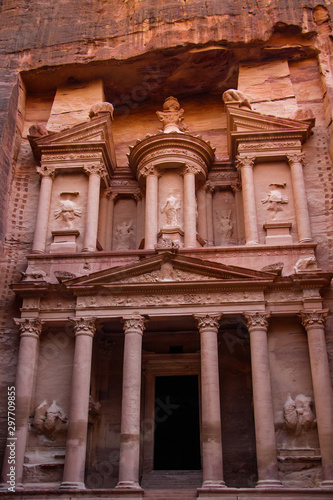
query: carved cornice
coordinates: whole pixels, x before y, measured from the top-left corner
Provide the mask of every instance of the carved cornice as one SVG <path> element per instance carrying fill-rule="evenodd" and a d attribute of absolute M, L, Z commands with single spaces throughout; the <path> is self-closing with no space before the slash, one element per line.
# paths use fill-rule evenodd
<path fill-rule="evenodd" d="M 122 321 L 123 321 L 124 327 L 123 327 L 125 335 L 128 334 L 136 334 L 143 335 L 143 333 L 145 329 L 145 323 L 146 321 L 144 317 L 137 315 L 139 316 L 136 316 L 124 317 Z"/>
<path fill-rule="evenodd" d="M 15 324 L 19 326 L 20 332 L 20 337 L 30 337 L 36 339 L 34 340 L 38 340 L 40 336 L 42 329 L 42 323 L 40 319 L 38 318 L 25 318 L 23 319 L 14 319 Z"/>
<path fill-rule="evenodd" d="M 94 336 L 96 329 L 95 323 L 96 319 L 95 317 L 91 317 L 83 318 L 84 317 L 76 318 L 71 318 L 71 317 L 67 319 L 74 325 L 74 332 L 75 336 L 79 336 L 82 335 L 86 336 L 95 337 Z"/>
<path fill-rule="evenodd" d="M 195 320 L 196 319 L 200 333 L 204 331 L 210 331 L 215 332 L 217 333 L 220 325 L 219 322 L 222 316 L 222 314 L 218 314 L 194 315 Z"/>
<path fill-rule="evenodd" d="M 327 308 L 326 310 L 301 311 L 299 315 L 301 319 L 302 324 L 306 330 L 307 331 L 314 329 L 320 328 L 324 329 L 327 316 L 329 312 Z"/>
<path fill-rule="evenodd" d="M 249 332 L 251 333 L 252 331 L 263 330 L 267 331 L 268 325 L 268 320 L 270 316 L 270 313 L 264 312 L 256 312 L 252 313 L 243 313 L 243 315 L 246 321 Z"/>

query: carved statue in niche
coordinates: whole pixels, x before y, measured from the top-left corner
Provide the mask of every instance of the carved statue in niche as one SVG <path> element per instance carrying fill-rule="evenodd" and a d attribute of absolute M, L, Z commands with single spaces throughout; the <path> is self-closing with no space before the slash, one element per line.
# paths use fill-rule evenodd
<path fill-rule="evenodd" d="M 33 425 L 39 432 L 39 433 L 44 435 L 50 439 L 54 440 L 57 434 L 61 434 L 67 429 L 68 423 L 68 418 L 63 409 L 57 405 L 55 400 L 51 405 L 45 400 L 35 409 L 35 412 L 33 421 Z"/>
<path fill-rule="evenodd" d="M 273 214 L 271 219 L 275 220 L 278 212 L 282 211 L 283 209 L 282 205 L 288 203 L 288 197 L 283 195 L 277 188 L 282 188 L 283 190 L 286 186 L 286 183 L 273 183 L 268 186 L 276 187 L 270 190 L 265 198 L 260 201 L 264 204 L 267 204 L 267 210 Z"/>
<path fill-rule="evenodd" d="M 119 222 L 115 229 L 115 250 L 127 250 L 132 248 L 134 236 L 134 229 L 132 220 L 127 221 Z"/>
<path fill-rule="evenodd" d="M 315 427 L 316 423 L 315 417 L 311 409 L 312 403 L 312 398 L 299 393 L 295 398 L 295 400 L 291 398 L 289 393 L 284 407 L 283 415 L 286 429 L 291 433 L 297 435 L 301 435 L 302 431 L 306 431 L 311 429 Z"/>
<path fill-rule="evenodd" d="M 179 226 L 180 222 L 180 202 L 171 194 L 167 199 L 165 205 L 162 207 L 161 211 L 162 215 L 164 213 L 166 217 L 166 226 L 164 227 L 174 227 Z"/>
<path fill-rule="evenodd" d="M 63 223 L 63 227 L 67 229 L 74 229 L 74 223 L 75 217 L 81 217 L 82 213 L 81 209 L 77 208 L 76 204 L 74 200 L 78 196 L 79 192 L 61 192 L 60 195 L 60 207 L 54 211 L 54 215 L 55 219 L 61 219 Z"/>
<path fill-rule="evenodd" d="M 217 211 L 215 212 L 216 216 L 218 229 L 219 233 L 221 236 L 222 241 L 225 241 L 231 238 L 233 234 L 233 224 L 231 219 L 232 215 L 232 211 L 231 210 L 229 211 L 224 211 L 220 213 Z"/>
<path fill-rule="evenodd" d="M 171 96 L 165 100 L 163 107 L 163 111 L 157 111 L 156 113 L 159 118 L 163 124 L 163 133 L 176 132 L 181 132 L 186 130 L 187 128 L 183 123 L 183 118 L 184 110 L 180 108 L 180 105 L 177 99 Z"/>

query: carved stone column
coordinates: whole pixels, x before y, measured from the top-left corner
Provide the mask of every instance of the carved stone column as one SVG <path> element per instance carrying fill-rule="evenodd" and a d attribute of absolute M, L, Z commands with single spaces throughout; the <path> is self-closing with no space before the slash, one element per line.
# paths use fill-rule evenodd
<path fill-rule="evenodd" d="M 206 195 L 205 186 L 201 186 L 198 190 L 197 194 L 198 202 L 198 232 L 201 237 L 207 242 L 208 238 L 207 233 L 207 214 L 206 199 Z"/>
<path fill-rule="evenodd" d="M 15 322 L 20 327 L 20 342 L 17 368 L 15 384 L 15 402 L 16 406 L 15 415 L 15 431 L 12 436 L 10 428 L 9 430 L 2 472 L 2 484 L 6 483 L 9 479 L 9 455 L 10 449 L 8 445 L 12 444 L 15 454 L 15 471 L 16 489 L 22 488 L 23 468 L 24 458 L 27 440 L 29 420 L 31 412 L 33 390 L 35 382 L 35 378 L 37 367 L 39 344 L 39 339 L 42 328 L 42 324 L 40 320 L 36 318 L 16 319 Z"/>
<path fill-rule="evenodd" d="M 119 480 L 117 488 L 140 489 L 139 482 L 140 431 L 140 405 L 141 383 L 141 368 L 142 338 L 145 320 L 142 316 L 132 316 L 128 318 L 124 318 L 124 331 L 125 335 L 124 348 L 123 377 L 122 407 L 121 426 L 120 460 L 119 467 Z"/>
<path fill-rule="evenodd" d="M 201 381 L 202 403 L 202 449 L 203 471 L 203 488 L 222 488 L 226 486 L 223 480 L 222 442 L 221 429 L 220 400 L 219 380 L 217 335 L 219 327 L 219 321 L 221 314 L 195 315 L 197 321 L 200 334 L 201 352 Z"/>
<path fill-rule="evenodd" d="M 246 245 L 259 244 L 258 227 L 254 184 L 253 167 L 255 158 L 251 157 L 237 157 L 237 163 L 236 165 L 237 169 L 241 171 L 241 175 L 243 198 L 244 215 L 245 233 Z"/>
<path fill-rule="evenodd" d="M 158 181 L 159 173 L 153 165 L 148 171 L 146 175 L 146 196 L 145 219 L 145 249 L 153 249 L 157 243 L 158 223 Z"/>
<path fill-rule="evenodd" d="M 304 180 L 303 171 L 303 164 L 304 154 L 300 153 L 294 153 L 296 154 L 286 155 L 290 166 L 293 192 L 295 207 L 295 213 L 298 231 L 299 242 L 305 242 L 312 241 L 310 221 Z"/>
<path fill-rule="evenodd" d="M 302 311 L 300 314 L 303 326 L 307 331 L 314 396 L 316 412 L 319 441 L 322 459 L 323 477 L 324 477 L 323 486 L 333 486 L 333 399 L 329 365 L 325 337 L 325 320 L 328 310 L 319 310 L 317 311 Z"/>
<path fill-rule="evenodd" d="M 184 186 L 184 246 L 187 248 L 193 248 L 197 246 L 196 233 L 196 207 L 195 184 L 195 174 L 199 172 L 195 167 L 187 165 L 183 168 Z"/>
<path fill-rule="evenodd" d="M 50 208 L 53 181 L 55 174 L 54 168 L 42 166 L 37 168 L 37 171 L 41 177 L 41 181 L 39 199 L 37 213 L 36 224 L 32 249 L 32 253 L 45 253 L 47 232 Z"/>
<path fill-rule="evenodd" d="M 96 251 L 96 246 L 98 226 L 99 205 L 100 189 L 101 177 L 104 173 L 102 165 L 90 165 L 84 167 L 84 171 L 89 175 L 89 180 L 87 200 L 86 223 L 84 241 L 82 252 L 91 252 Z"/>
<path fill-rule="evenodd" d="M 114 209 L 114 205 L 117 194 L 109 190 L 107 190 L 107 201 L 108 199 L 107 213 L 105 231 L 105 249 L 109 251 L 112 249 L 113 229 Z"/>
<path fill-rule="evenodd" d="M 137 193 L 135 196 L 137 210 L 137 214 L 136 221 L 137 221 L 136 226 L 136 247 L 139 248 L 141 242 L 142 236 L 142 197 L 140 193 Z"/>
<path fill-rule="evenodd" d="M 274 487 L 281 487 L 282 485 L 278 477 L 278 471 L 276 447 L 272 395 L 269 362 L 268 345 L 267 340 L 268 314 L 263 312 L 256 312 L 244 314 L 250 335 L 253 395 L 255 426 L 258 473 L 258 479 L 257 488 Z"/>
<path fill-rule="evenodd" d="M 101 192 L 99 209 L 98 230 L 98 238 L 99 242 L 101 245 L 103 250 L 105 250 L 106 242 L 106 224 L 108 213 L 108 204 L 107 193 L 108 192 L 105 191 Z"/>
<path fill-rule="evenodd" d="M 214 187 L 209 184 L 211 183 L 207 183 L 206 186 L 207 192 L 206 197 L 207 219 L 207 237 L 208 243 L 207 241 L 208 246 L 213 246 L 214 244 L 214 238 L 213 217 L 213 197 Z"/>
<path fill-rule="evenodd" d="M 74 325 L 75 343 L 73 369 L 71 397 L 69 417 L 69 422 L 67 434 L 65 462 L 63 477 L 63 481 L 60 487 L 62 489 L 85 489 L 84 480 L 86 453 L 89 403 L 92 351 L 93 339 L 95 332 L 95 318 L 68 318 Z"/>

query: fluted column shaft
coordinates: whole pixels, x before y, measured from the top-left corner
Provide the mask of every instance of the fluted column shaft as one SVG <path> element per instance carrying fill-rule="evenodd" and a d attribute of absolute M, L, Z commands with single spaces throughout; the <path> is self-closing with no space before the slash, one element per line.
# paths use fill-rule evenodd
<path fill-rule="evenodd" d="M 140 316 L 133 316 L 128 318 L 124 318 L 124 331 L 125 335 L 124 348 L 123 375 L 122 403 L 121 416 L 121 438 L 120 449 L 119 480 L 117 488 L 140 489 L 139 482 L 140 435 L 140 406 L 141 384 L 141 366 L 142 344 L 142 337 L 144 329 L 144 318 Z"/>
<path fill-rule="evenodd" d="M 157 243 L 158 221 L 158 173 L 155 169 L 151 169 L 146 178 L 146 197 L 145 220 L 145 249 L 153 249 Z"/>
<path fill-rule="evenodd" d="M 22 486 L 24 457 L 27 442 L 29 419 L 31 412 L 33 390 L 35 381 L 39 347 L 39 340 L 42 328 L 42 324 L 40 320 L 35 318 L 29 319 L 16 319 L 15 321 L 20 327 L 20 342 L 17 368 L 15 384 L 15 432 L 12 436 L 10 428 L 9 430 L 2 472 L 2 482 L 6 483 L 10 477 L 6 475 L 9 473 L 9 456 L 10 450 L 9 446 L 11 443 L 15 451 L 15 480 L 18 487 Z"/>
<path fill-rule="evenodd" d="M 203 488 L 216 487 L 226 487 L 223 478 L 222 442 L 221 427 L 220 395 L 219 384 L 218 353 L 217 335 L 219 327 L 220 314 L 210 315 L 195 315 L 197 321 L 200 334 L 201 354 L 201 376 L 202 408 L 201 412 L 202 418 L 202 450 L 203 472 Z"/>
<path fill-rule="evenodd" d="M 322 310 L 320 311 L 302 311 L 301 316 L 303 325 L 307 332 L 309 352 L 313 387 L 317 422 L 318 432 L 322 461 L 323 475 L 324 479 L 323 486 L 333 486 L 333 399 L 332 388 L 325 336 L 325 319 L 328 311 Z"/>
<path fill-rule="evenodd" d="M 193 248 L 197 246 L 196 239 L 196 207 L 195 184 L 195 176 L 196 170 L 192 167 L 186 165 L 183 173 L 184 177 L 184 246 L 187 248 Z"/>
<path fill-rule="evenodd" d="M 246 244 L 250 245 L 259 243 L 258 228 L 256 205 L 255 197 L 254 178 L 253 172 L 254 158 L 244 157 L 238 157 L 237 168 L 241 170 L 241 175 L 243 198 L 244 215 L 245 233 Z"/>
<path fill-rule="evenodd" d="M 96 251 L 96 247 L 98 227 L 99 205 L 100 191 L 101 177 L 103 174 L 103 167 L 99 165 L 84 166 L 84 170 L 89 176 L 87 203 L 86 220 L 84 242 L 82 251 L 87 252 L 91 252 Z"/>
<path fill-rule="evenodd" d="M 85 488 L 84 479 L 87 439 L 88 419 L 92 354 L 93 339 L 95 332 L 95 318 L 70 318 L 70 321 L 74 323 L 75 343 L 70 407 L 69 416 L 69 422 L 67 434 L 65 462 L 63 477 L 63 481 L 61 485 L 61 489 L 81 489 Z"/>
<path fill-rule="evenodd" d="M 291 180 L 292 184 L 295 208 L 295 213 L 298 231 L 299 242 L 303 242 L 312 241 L 310 219 L 307 203 L 307 199 L 303 171 L 303 153 L 297 153 L 292 155 L 287 156 L 291 172 Z"/>
<path fill-rule="evenodd" d="M 32 253 L 45 253 L 47 232 L 49 217 L 53 181 L 55 174 L 54 169 L 42 166 L 37 168 L 37 172 L 41 175 L 41 182 L 35 229 L 34 237 L 32 249 Z"/>
<path fill-rule="evenodd" d="M 256 443 L 256 447 L 258 471 L 258 488 L 271 487 L 280 487 L 281 483 L 278 478 L 278 471 L 276 447 L 273 406 L 269 362 L 268 344 L 267 339 L 268 314 L 259 312 L 244 315 L 246 319 L 250 337 L 252 376 L 254 410 Z"/>

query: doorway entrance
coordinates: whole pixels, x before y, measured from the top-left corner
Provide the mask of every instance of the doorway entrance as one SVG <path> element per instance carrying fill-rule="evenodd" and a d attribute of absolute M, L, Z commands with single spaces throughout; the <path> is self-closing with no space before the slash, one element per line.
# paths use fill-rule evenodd
<path fill-rule="evenodd" d="M 199 403 L 198 379 L 198 375 L 185 375 L 183 376 L 157 376 L 155 382 L 155 428 L 154 451 L 154 470 L 201 470 L 200 449 Z"/>

